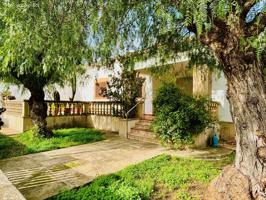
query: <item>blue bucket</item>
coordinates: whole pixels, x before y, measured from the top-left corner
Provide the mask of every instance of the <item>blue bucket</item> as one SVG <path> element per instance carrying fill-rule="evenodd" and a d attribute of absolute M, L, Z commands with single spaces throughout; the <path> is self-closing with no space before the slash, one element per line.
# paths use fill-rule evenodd
<path fill-rule="evenodd" d="M 218 147 L 219 145 L 219 138 L 216 133 L 215 135 L 214 133 L 213 139 L 212 137 L 213 142 L 212 140 L 212 146 L 214 147 Z"/>

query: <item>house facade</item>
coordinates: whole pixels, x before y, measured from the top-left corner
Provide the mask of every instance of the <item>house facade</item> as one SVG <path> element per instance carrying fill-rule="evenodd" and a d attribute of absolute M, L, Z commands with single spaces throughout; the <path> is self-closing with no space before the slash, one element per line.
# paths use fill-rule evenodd
<path fill-rule="evenodd" d="M 185 54 L 179 56 L 178 59 L 168 61 L 162 65 L 168 66 L 169 70 L 165 73 L 161 74 L 154 74 L 150 69 L 156 65 L 158 66 L 160 62 L 154 58 L 141 62 L 135 63 L 135 70 L 139 72 L 140 76 L 144 77 L 145 79 L 142 90 L 143 103 L 142 114 L 145 115 L 153 115 L 153 100 L 156 95 L 158 89 L 163 82 L 173 82 L 184 92 L 190 95 L 197 96 L 203 96 L 214 101 L 219 103 L 219 109 L 217 119 L 219 121 L 221 137 L 227 140 L 234 140 L 235 131 L 231 116 L 229 103 L 226 97 L 227 84 L 224 75 L 220 72 L 211 71 L 205 66 L 192 69 L 188 67 L 189 60 Z M 116 62 L 113 69 L 88 67 L 86 73 L 86 80 L 79 80 L 78 82 L 75 101 L 88 102 L 105 102 L 110 100 L 100 94 L 100 88 L 107 86 L 107 81 L 109 81 L 111 77 L 121 72 L 121 68 L 118 62 Z M 21 94 L 21 89 L 16 86 L 10 86 L 9 89 L 12 95 L 16 97 L 16 100 L 21 100 L 28 99 L 30 95 L 27 91 Z M 57 87 L 55 88 L 60 94 L 60 100 L 64 101 L 68 101 L 71 96 L 71 88 L 67 86 L 63 88 Z M 52 91 L 46 91 L 46 100 L 52 100 L 53 98 Z M 3 89 L 3 85 L 0 85 L 0 93 Z"/>

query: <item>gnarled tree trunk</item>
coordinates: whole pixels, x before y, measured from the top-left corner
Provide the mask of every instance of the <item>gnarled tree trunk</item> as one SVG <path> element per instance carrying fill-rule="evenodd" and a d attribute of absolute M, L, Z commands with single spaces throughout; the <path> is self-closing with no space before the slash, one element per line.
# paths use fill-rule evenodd
<path fill-rule="evenodd" d="M 262 63 L 256 58 L 256 50 L 249 45 L 241 43 L 241 38 L 245 38 L 245 22 L 236 15 L 232 14 L 228 16 L 230 24 L 219 20 L 215 21 L 212 30 L 201 37 L 201 42 L 210 47 L 216 57 L 221 65 L 226 78 L 228 86 L 227 97 L 230 104 L 232 117 L 236 128 L 236 155 L 235 168 L 239 173 L 242 180 L 247 179 L 249 183 L 250 189 L 246 193 L 251 195 L 247 199 L 251 198 L 258 199 L 266 199 L 266 89 L 264 80 Z M 237 181 L 230 180 L 232 177 L 222 177 L 227 173 L 223 173 L 220 178 L 220 183 L 210 185 L 216 187 L 217 193 L 228 193 L 230 190 L 230 184 L 233 183 L 235 188 Z M 222 185 L 221 180 L 229 181 L 223 191 L 218 185 Z M 227 194 L 228 199 L 240 199 L 233 194 Z M 218 195 L 216 199 L 223 199 Z M 241 183 L 239 183 L 239 189 L 241 190 Z"/>
<path fill-rule="evenodd" d="M 31 95 L 29 102 L 30 108 L 30 116 L 36 129 L 37 129 L 37 133 L 41 136 L 47 138 L 49 138 L 53 136 L 52 131 L 47 128 L 47 123 L 46 119 L 47 115 L 47 106 L 44 100 L 45 96 L 45 94 L 43 90 L 43 88 L 33 88 L 35 89 L 30 89 Z"/>
<path fill-rule="evenodd" d="M 231 111 L 237 134 L 236 137 L 236 156 L 235 167 L 243 174 L 249 178 L 251 186 L 252 197 L 260 199 L 266 199 L 266 125 L 266 99 L 265 84 L 263 78 L 262 67 L 255 64 L 253 65 L 248 65 L 240 67 L 236 65 L 234 70 L 239 73 L 229 73 L 225 69 L 225 73 L 228 83 L 228 97 L 231 107 Z"/>
<path fill-rule="evenodd" d="M 222 175 L 211 183 L 208 193 L 212 195 L 207 197 L 208 200 L 214 198 L 224 200 L 232 200 L 239 199 L 239 190 L 244 200 L 248 199 L 265 200 L 266 198 L 266 89 L 265 91 L 266 86 L 263 78 L 262 67 L 254 63 L 255 64 L 244 65 L 240 63 L 240 60 L 234 60 L 232 67 L 225 68 L 224 72 L 228 83 L 228 87 L 227 96 L 230 103 L 232 116 L 236 129 L 236 152 L 235 169 L 230 168 L 226 168 Z M 227 65 L 231 63 L 228 59 Z M 241 191 L 243 190 L 244 189 L 249 191 Z M 238 180 L 233 180 L 235 178 Z"/>

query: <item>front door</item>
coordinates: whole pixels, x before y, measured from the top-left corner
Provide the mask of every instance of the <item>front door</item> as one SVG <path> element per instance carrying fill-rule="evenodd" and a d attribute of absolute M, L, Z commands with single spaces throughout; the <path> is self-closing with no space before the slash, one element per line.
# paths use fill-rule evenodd
<path fill-rule="evenodd" d="M 148 115 L 152 115 L 153 113 L 153 84 L 152 77 L 148 75 L 143 76 L 145 77 L 144 88 L 144 114 Z"/>

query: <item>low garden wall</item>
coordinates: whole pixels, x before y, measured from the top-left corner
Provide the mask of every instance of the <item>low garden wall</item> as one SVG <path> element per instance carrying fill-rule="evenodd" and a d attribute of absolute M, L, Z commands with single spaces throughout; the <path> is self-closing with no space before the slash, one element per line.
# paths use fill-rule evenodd
<path fill-rule="evenodd" d="M 124 119 L 119 117 L 107 116 L 91 115 L 89 116 L 88 117 L 89 123 L 91 126 L 91 127 L 102 130 L 114 132 L 118 132 L 120 136 L 127 138 L 127 133 L 129 133 L 131 129 L 131 128 L 135 127 L 135 124 L 140 120 L 138 119 Z"/>
<path fill-rule="evenodd" d="M 121 117 L 121 111 L 122 107 L 119 103 L 113 102 L 76 102 L 62 101 L 58 102 L 50 101 L 46 101 L 48 109 L 47 110 L 47 123 L 48 127 L 53 129 L 59 128 L 82 127 L 94 128 L 107 131 L 114 132 L 118 132 L 121 136 L 126 137 L 128 131 L 134 126 L 138 119 L 129 119 L 127 120 Z M 33 125 L 30 116 L 29 101 L 4 101 L 3 105 L 7 110 L 2 116 L 4 127 L 10 128 L 14 130 L 19 133 L 30 129 Z M 140 117 L 142 110 L 141 103 L 137 112 Z"/>
<path fill-rule="evenodd" d="M 219 138 L 221 134 L 221 128 L 219 124 L 220 123 L 215 123 L 214 129 L 212 128 L 207 128 L 201 133 L 197 135 L 196 135 L 193 137 L 194 143 L 192 146 L 194 148 L 204 148 L 209 146 L 210 145 L 209 142 L 212 137 L 213 137 L 215 131 L 215 133 L 216 133 Z"/>
<path fill-rule="evenodd" d="M 236 133 L 235 126 L 233 122 L 221 122 L 223 121 L 219 122 L 219 123 L 221 127 L 221 133 L 222 131 L 221 139 L 227 141 L 234 141 L 235 139 Z"/>

